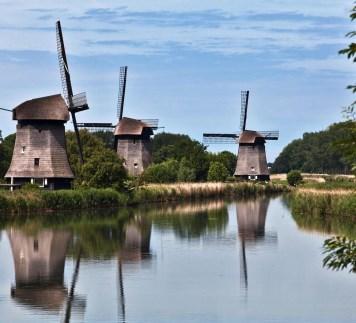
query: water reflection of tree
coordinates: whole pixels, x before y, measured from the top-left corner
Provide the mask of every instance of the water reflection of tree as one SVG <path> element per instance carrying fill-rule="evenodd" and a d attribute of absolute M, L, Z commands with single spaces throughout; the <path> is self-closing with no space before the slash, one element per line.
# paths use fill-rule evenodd
<path fill-rule="evenodd" d="M 188 213 L 158 214 L 153 217 L 153 224 L 162 231 L 172 230 L 179 237 L 183 239 L 197 238 L 213 233 L 220 233 L 224 231 L 228 223 L 228 212 L 226 207 L 223 208 L 209 211 L 202 211 L 195 213 Z"/>
<path fill-rule="evenodd" d="M 299 212 L 298 204 L 300 203 L 299 200 L 295 200 L 291 195 L 284 199 L 284 202 L 291 212 L 293 218 L 297 224 L 299 228 L 308 231 L 315 231 L 323 233 L 340 235 L 341 236 L 345 236 L 352 239 L 356 239 L 356 224 L 355 217 L 343 216 L 345 217 L 339 216 L 327 215 L 323 215 L 323 212 L 319 212 L 316 210 L 310 213 L 303 213 Z"/>
<path fill-rule="evenodd" d="M 292 194 L 284 199 L 284 203 L 291 211 L 292 216 L 299 228 L 300 228 L 306 231 L 316 231 L 321 233 L 334 234 L 339 236 L 324 240 L 324 252 L 325 256 L 323 260 L 323 265 L 328 268 L 335 270 L 340 270 L 350 268 L 350 272 L 356 272 L 356 224 L 355 217 L 345 216 L 336 216 L 332 214 L 332 210 L 330 210 L 326 216 L 324 211 L 315 209 L 313 212 L 306 214 L 300 212 L 299 202 L 300 204 L 302 202 L 298 199 L 294 199 Z"/>

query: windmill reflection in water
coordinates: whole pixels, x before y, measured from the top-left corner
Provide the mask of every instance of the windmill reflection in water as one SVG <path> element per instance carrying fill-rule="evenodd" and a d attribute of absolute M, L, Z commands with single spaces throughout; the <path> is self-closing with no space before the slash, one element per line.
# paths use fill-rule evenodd
<path fill-rule="evenodd" d="M 85 313 L 86 301 L 82 297 L 74 296 L 74 289 L 76 280 L 72 281 L 69 292 L 64 283 L 64 274 L 65 260 L 69 245 L 72 239 L 72 232 L 65 230 L 40 229 L 35 233 L 25 231 L 24 229 L 11 228 L 6 231 L 10 242 L 15 269 L 15 286 L 11 286 L 11 296 L 17 302 L 28 307 L 42 310 L 50 313 L 59 314 L 62 309 L 65 308 L 65 322 L 69 321 L 71 309 L 75 307 L 75 312 L 81 315 Z M 78 269 L 80 257 L 76 261 Z"/>
<path fill-rule="evenodd" d="M 248 286 L 248 275 L 247 254 L 247 250 L 256 246 L 269 243 L 276 244 L 277 242 L 277 233 L 271 232 L 265 232 L 265 227 L 266 219 L 269 203 L 269 198 L 259 198 L 252 200 L 240 201 L 236 203 L 236 207 L 238 230 L 238 234 L 241 248 L 240 255 L 240 271 L 242 287 L 247 290 Z"/>

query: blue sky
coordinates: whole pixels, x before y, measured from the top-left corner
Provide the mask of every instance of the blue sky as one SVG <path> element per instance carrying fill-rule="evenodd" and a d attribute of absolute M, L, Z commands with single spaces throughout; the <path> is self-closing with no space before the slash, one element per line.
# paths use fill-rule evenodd
<path fill-rule="evenodd" d="M 1 107 L 12 108 L 25 100 L 61 92 L 55 40 L 55 20 L 61 19 L 74 89 L 75 92 L 86 91 L 91 109 L 78 115 L 79 122 L 115 122 L 119 67 L 129 65 L 125 116 L 143 118 L 159 118 L 166 132 L 185 133 L 201 142 L 203 132 L 235 132 L 239 129 L 240 91 L 248 88 L 251 92 L 247 128 L 255 130 L 280 130 L 280 140 L 267 145 L 268 160 L 272 162 L 287 143 L 307 132 L 324 129 L 332 123 L 342 120 L 342 107 L 352 102 L 352 95 L 344 88 L 354 80 L 354 66 L 336 52 L 348 43 L 345 34 L 354 28 L 348 17 L 352 2 L 348 0 L 272 0 L 268 1 L 254 0 L 212 0 L 120 1 L 90 1 L 0 0 L 1 21 L 0 26 L 0 67 Z M 0 112 L 0 128 L 5 135 L 15 131 L 15 123 L 8 112 Z M 214 151 L 226 149 L 236 152 L 237 147 L 233 145 L 213 146 L 207 149 Z"/>

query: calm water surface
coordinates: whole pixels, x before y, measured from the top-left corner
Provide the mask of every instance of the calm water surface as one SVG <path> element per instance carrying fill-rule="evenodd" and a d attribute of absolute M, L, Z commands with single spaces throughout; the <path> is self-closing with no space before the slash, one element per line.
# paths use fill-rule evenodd
<path fill-rule="evenodd" d="M 115 210 L 100 210 L 100 219 L 90 214 L 52 215 L 50 221 L 42 219 L 30 220 L 22 219 L 16 223 L 7 223 L 2 226 L 0 238 L 0 322 L 309 322 L 332 323 L 356 322 L 356 275 L 346 272 L 335 272 L 322 267 L 324 240 L 330 236 L 333 230 L 330 223 L 296 223 L 282 198 L 232 202 L 209 201 L 198 204 L 185 204 L 145 209 Z"/>

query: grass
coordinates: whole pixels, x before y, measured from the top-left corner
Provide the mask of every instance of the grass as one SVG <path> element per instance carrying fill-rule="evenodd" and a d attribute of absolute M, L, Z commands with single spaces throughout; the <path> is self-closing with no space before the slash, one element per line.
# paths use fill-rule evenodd
<path fill-rule="evenodd" d="M 52 191 L 32 190 L 19 190 L 14 192 L 4 191 L 0 191 L 0 210 L 3 215 L 7 217 L 22 213 L 28 213 L 37 210 L 49 211 L 60 210 L 85 209 L 104 207 L 116 207 L 141 204 L 146 203 L 191 200 L 197 200 L 205 198 L 218 197 L 252 197 L 260 195 L 285 192 L 288 188 L 282 185 L 254 183 L 179 183 L 177 184 L 166 184 L 141 186 L 129 193 L 125 193 L 119 192 L 113 189 L 84 189 Z"/>

